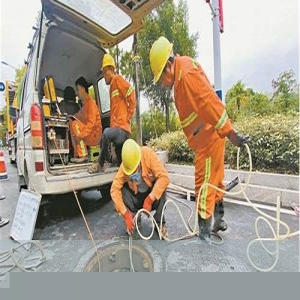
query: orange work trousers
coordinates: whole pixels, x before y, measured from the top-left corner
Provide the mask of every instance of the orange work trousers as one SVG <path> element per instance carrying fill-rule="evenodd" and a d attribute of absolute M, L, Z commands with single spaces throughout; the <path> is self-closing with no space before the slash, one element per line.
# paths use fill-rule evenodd
<path fill-rule="evenodd" d="M 88 156 L 88 153 L 87 146 L 95 146 L 100 145 L 101 135 L 103 134 L 96 132 L 91 132 L 89 136 L 86 137 L 78 142 L 75 140 L 74 136 L 78 135 L 83 130 L 86 125 L 80 121 L 79 120 L 75 120 L 70 123 L 71 138 L 74 150 L 74 157 L 79 157 L 79 158 Z"/>
<path fill-rule="evenodd" d="M 224 174 L 224 165 L 225 143 L 225 139 L 218 138 L 211 146 L 202 149 L 196 150 L 195 155 L 195 194 L 197 198 L 202 184 L 209 183 L 225 191 L 225 186 L 223 182 Z M 223 198 L 224 192 L 220 192 L 208 186 L 204 186 L 201 191 L 200 197 L 199 201 L 198 212 L 202 219 L 208 219 L 213 215 L 215 206 L 219 201 Z"/>

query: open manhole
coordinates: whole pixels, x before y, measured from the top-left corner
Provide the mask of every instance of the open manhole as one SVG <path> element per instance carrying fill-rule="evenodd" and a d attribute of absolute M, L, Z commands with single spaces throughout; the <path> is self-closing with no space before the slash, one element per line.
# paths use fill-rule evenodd
<path fill-rule="evenodd" d="M 100 272 L 130 272 L 131 270 L 129 254 L 129 246 L 128 242 L 122 242 L 105 242 L 97 246 L 100 260 Z M 158 252 L 149 245 L 138 243 L 133 243 L 132 250 L 133 265 L 136 272 L 158 272 L 162 271 L 162 261 Z M 91 249 L 88 253 L 81 258 L 78 265 L 75 270 L 75 272 L 99 272 L 99 268 L 97 256 L 94 249 Z"/>

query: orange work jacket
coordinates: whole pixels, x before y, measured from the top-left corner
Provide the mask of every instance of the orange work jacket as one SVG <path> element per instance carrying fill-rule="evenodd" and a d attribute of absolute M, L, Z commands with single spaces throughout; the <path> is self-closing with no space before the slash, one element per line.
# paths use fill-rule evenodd
<path fill-rule="evenodd" d="M 136 103 L 134 90 L 132 86 L 120 75 L 115 75 L 112 80 L 110 86 L 110 128 L 121 128 L 131 134 L 131 119 L 136 107 Z"/>
<path fill-rule="evenodd" d="M 210 147 L 218 138 L 223 138 L 229 134 L 233 129 L 230 119 L 229 119 L 224 105 L 221 101 L 212 87 L 208 79 L 201 66 L 196 61 L 189 57 L 185 56 L 175 56 L 175 70 L 174 95 L 175 103 L 183 130 L 187 138 L 189 146 L 195 150 L 206 147 Z"/>
<path fill-rule="evenodd" d="M 151 195 L 154 199 L 159 200 L 164 192 L 165 192 L 169 184 L 169 179 L 167 171 L 163 165 L 159 158 L 156 154 L 151 148 L 147 147 L 142 147 L 141 149 L 142 153 L 141 157 L 142 177 L 145 182 L 149 188 L 152 188 Z M 116 208 L 117 212 L 121 214 L 125 214 L 126 208 L 122 196 L 122 189 L 125 183 L 128 183 L 129 188 L 136 194 L 138 193 L 138 187 L 135 181 L 131 181 L 129 176 L 126 175 L 123 171 L 122 165 L 121 165 L 113 181 L 111 189 L 111 196 Z"/>
<path fill-rule="evenodd" d="M 88 97 L 88 98 L 84 103 L 79 112 L 75 114 L 75 117 L 85 125 L 83 129 L 78 136 L 80 139 L 84 139 L 90 135 L 92 133 L 96 136 L 101 136 L 102 132 L 102 125 L 99 110 L 97 105 L 95 101 L 90 97 Z"/>

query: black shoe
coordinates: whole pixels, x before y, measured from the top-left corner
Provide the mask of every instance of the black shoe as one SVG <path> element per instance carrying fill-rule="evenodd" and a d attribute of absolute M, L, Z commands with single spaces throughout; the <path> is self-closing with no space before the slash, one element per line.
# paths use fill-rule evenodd
<path fill-rule="evenodd" d="M 203 219 L 199 216 L 198 220 L 199 230 L 199 235 L 198 235 L 200 240 L 203 241 L 208 242 L 206 243 L 211 244 L 211 236 L 210 238 L 211 230 L 211 225 L 212 217 L 211 217 L 208 219 Z"/>
<path fill-rule="evenodd" d="M 0 217 L 0 227 L 2 227 L 8 224 L 10 221 L 9 219 L 5 219 Z"/>
<path fill-rule="evenodd" d="M 217 222 L 215 222 L 212 230 L 213 233 L 216 233 L 220 231 L 224 231 L 223 232 L 227 230 L 228 228 L 227 223 L 222 219 Z"/>
<path fill-rule="evenodd" d="M 226 231 L 228 227 L 226 222 L 223 220 L 224 214 L 224 207 L 223 200 L 220 201 L 220 202 L 215 205 L 214 216 L 214 223 L 212 232 L 215 233 L 219 232 L 220 231 Z"/>

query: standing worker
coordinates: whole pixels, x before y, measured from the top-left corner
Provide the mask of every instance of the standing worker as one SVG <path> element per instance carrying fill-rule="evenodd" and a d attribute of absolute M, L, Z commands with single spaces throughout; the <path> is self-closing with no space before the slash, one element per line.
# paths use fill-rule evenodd
<path fill-rule="evenodd" d="M 84 163 L 89 160 L 88 155 L 87 146 L 95 146 L 99 144 L 101 139 L 102 131 L 102 127 L 99 109 L 95 101 L 89 96 L 88 91 L 89 85 L 84 77 L 80 77 L 75 83 L 77 91 L 82 103 L 82 106 L 78 113 L 77 112 L 74 116 L 70 116 L 70 127 L 72 142 L 74 149 L 74 158 L 71 159 L 71 162 L 76 163 Z"/>
<path fill-rule="evenodd" d="M 197 199 L 200 188 L 203 184 L 208 183 L 218 187 L 223 190 L 225 187 L 223 183 L 224 171 L 225 136 L 236 146 L 240 147 L 247 142 L 249 138 L 241 136 L 232 126 L 227 114 L 225 107 L 213 89 L 206 75 L 200 65 L 196 61 L 189 57 L 185 56 L 174 55 L 173 50 L 173 46 L 165 37 L 161 37 L 154 42 L 150 51 L 150 63 L 152 71 L 154 75 L 154 82 L 162 84 L 163 86 L 172 90 L 173 96 L 183 130 L 187 138 L 189 146 L 195 151 L 195 195 Z M 210 238 L 212 217 L 214 214 L 214 219 L 213 232 L 224 231 L 227 229 L 227 225 L 223 219 L 224 213 L 223 198 L 224 192 L 220 192 L 207 186 L 202 189 L 199 201 L 198 213 L 199 227 L 199 238 L 210 243 Z"/>
<path fill-rule="evenodd" d="M 102 71 L 106 84 L 110 86 L 110 128 L 106 128 L 103 133 L 101 144 L 101 152 L 99 158 L 89 169 L 90 173 L 104 172 L 104 164 L 105 160 L 108 155 L 108 150 L 110 143 L 114 144 L 116 152 L 118 167 L 121 163 L 121 153 L 123 144 L 129 137 L 131 133 L 131 120 L 136 107 L 136 103 L 134 89 L 121 75 L 116 74 L 116 67 L 115 62 L 112 56 L 108 54 L 105 54 L 102 63 Z"/>
<path fill-rule="evenodd" d="M 169 178 L 166 170 L 156 153 L 150 147 L 140 147 L 133 139 L 129 139 L 123 144 L 122 155 L 122 163 L 113 181 L 111 189 L 111 196 L 117 212 L 123 216 L 127 232 L 130 234 L 134 231 L 134 214 L 143 208 L 149 212 L 156 210 L 154 217 L 155 220 L 161 229 L 160 233 L 163 238 L 167 236 L 167 229 L 165 225 L 165 219 L 163 218 L 161 226 L 160 226 L 163 208 L 166 201 L 166 190 L 169 184 Z"/>

